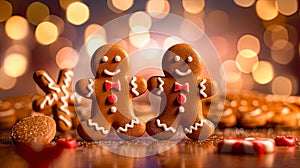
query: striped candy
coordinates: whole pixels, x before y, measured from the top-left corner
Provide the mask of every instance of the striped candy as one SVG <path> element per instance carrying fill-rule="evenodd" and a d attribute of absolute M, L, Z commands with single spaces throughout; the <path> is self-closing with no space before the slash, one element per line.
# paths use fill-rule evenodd
<path fill-rule="evenodd" d="M 275 151 L 275 142 L 273 139 L 265 138 L 226 138 L 218 144 L 218 152 L 221 153 L 243 154 L 258 154 L 270 153 Z"/>

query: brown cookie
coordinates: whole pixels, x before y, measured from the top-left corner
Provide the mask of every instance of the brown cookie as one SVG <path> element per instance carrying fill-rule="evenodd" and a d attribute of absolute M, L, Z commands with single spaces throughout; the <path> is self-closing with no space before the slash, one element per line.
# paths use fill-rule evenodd
<path fill-rule="evenodd" d="M 147 133 L 151 136 L 158 139 L 169 139 L 175 134 L 179 126 L 181 125 L 187 136 L 192 139 L 201 140 L 205 139 L 213 133 L 214 129 L 213 123 L 203 117 L 202 106 L 202 100 L 211 96 L 215 91 L 216 87 L 210 79 L 206 78 L 201 78 L 201 75 L 203 67 L 200 56 L 194 48 L 187 44 L 177 44 L 167 50 L 163 57 L 162 64 L 162 69 L 164 73 L 164 76 L 155 76 L 148 79 L 148 90 L 162 98 L 162 102 L 166 104 L 162 112 L 159 116 L 148 121 L 146 125 L 147 127 Z"/>
<path fill-rule="evenodd" d="M 38 85 L 46 94 L 46 95 L 39 98 L 33 102 L 32 106 L 35 111 L 40 112 L 46 112 L 48 109 L 52 108 L 53 117 L 56 122 L 57 127 L 58 131 L 63 132 L 70 130 L 72 128 L 72 124 L 71 113 L 69 109 L 69 103 L 72 92 L 71 91 L 71 84 L 73 80 L 73 71 L 69 69 L 61 69 L 60 73 L 56 84 L 52 78 L 51 78 L 47 72 L 43 70 L 39 70 L 34 73 L 33 77 L 35 81 Z"/>
<path fill-rule="evenodd" d="M 15 111 L 12 107 L 12 104 L 10 102 L 6 101 L 1 101 L 0 99 L 0 130 L 4 130 L 11 129 L 13 127 L 17 120 L 16 112 Z"/>
<path fill-rule="evenodd" d="M 11 135 L 12 139 L 16 142 L 27 144 L 29 145 L 35 143 L 43 145 L 50 143 L 53 138 L 55 137 L 56 131 L 56 126 L 55 122 L 51 117 L 47 116 L 33 116 L 31 117 L 27 117 L 15 124 L 11 131 Z"/>
<path fill-rule="evenodd" d="M 145 131 L 145 124 L 135 116 L 132 104 L 132 98 L 140 95 L 147 90 L 146 81 L 141 77 L 135 77 L 129 78 L 129 65 L 130 63 L 128 54 L 124 49 L 117 45 L 105 45 L 97 49 L 92 58 L 91 63 L 91 69 L 95 77 L 94 79 L 81 79 L 76 84 L 76 91 L 82 96 L 92 100 L 91 116 L 88 120 L 81 123 L 78 127 L 78 133 L 84 140 L 98 140 L 106 137 L 112 126 L 116 131 L 121 138 L 128 139 L 132 139 L 143 135 Z"/>

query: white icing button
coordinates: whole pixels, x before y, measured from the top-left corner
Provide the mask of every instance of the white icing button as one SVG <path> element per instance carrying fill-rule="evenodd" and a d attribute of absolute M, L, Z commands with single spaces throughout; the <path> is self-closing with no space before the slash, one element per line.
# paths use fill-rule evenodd
<path fill-rule="evenodd" d="M 107 62 L 108 60 L 108 56 L 103 56 L 102 59 L 103 62 Z"/>
<path fill-rule="evenodd" d="M 176 55 L 174 59 L 175 62 L 178 62 L 180 60 L 180 56 Z"/>
<path fill-rule="evenodd" d="M 182 113 L 185 111 L 185 108 L 182 106 L 179 107 L 179 112 Z"/>
<path fill-rule="evenodd" d="M 112 113 L 115 113 L 117 110 L 118 109 L 114 106 L 112 106 L 110 110 L 111 110 Z"/>
<path fill-rule="evenodd" d="M 190 55 L 187 59 L 188 62 L 192 62 L 193 61 L 193 57 L 191 56 Z"/>
<path fill-rule="evenodd" d="M 117 62 L 120 62 L 121 60 L 121 56 L 117 55 L 115 58 L 116 63 Z"/>

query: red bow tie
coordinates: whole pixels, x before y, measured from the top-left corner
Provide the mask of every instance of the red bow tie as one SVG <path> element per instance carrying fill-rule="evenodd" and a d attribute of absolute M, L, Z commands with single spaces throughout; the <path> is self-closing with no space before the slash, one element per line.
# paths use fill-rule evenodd
<path fill-rule="evenodd" d="M 114 82 L 108 81 L 106 79 L 105 83 L 105 87 L 106 91 L 113 89 L 117 91 L 120 91 L 121 89 L 121 85 L 119 81 L 118 82 Z"/>
<path fill-rule="evenodd" d="M 175 82 L 175 91 L 181 91 L 181 90 L 187 93 L 188 91 L 189 93 L 189 85 L 190 84 L 186 83 L 183 85 L 177 82 Z"/>

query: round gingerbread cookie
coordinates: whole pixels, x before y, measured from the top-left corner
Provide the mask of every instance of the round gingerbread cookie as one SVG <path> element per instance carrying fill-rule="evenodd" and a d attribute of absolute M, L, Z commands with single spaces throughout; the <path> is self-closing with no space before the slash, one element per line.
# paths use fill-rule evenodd
<path fill-rule="evenodd" d="M 13 127 L 17 120 L 17 117 L 15 111 L 12 107 L 12 104 L 10 102 L 6 101 L 0 101 L 0 130 L 12 129 L 11 128 Z"/>
<path fill-rule="evenodd" d="M 50 143 L 53 138 L 55 137 L 56 131 L 56 126 L 55 122 L 52 117 L 46 116 L 30 116 L 32 117 L 27 117 L 15 124 L 11 131 L 11 136 L 14 141 L 20 143 L 28 144 L 37 143 L 43 145 Z"/>

